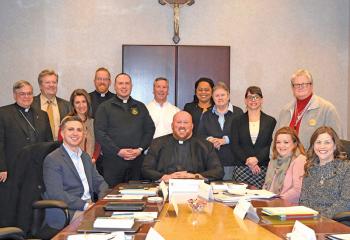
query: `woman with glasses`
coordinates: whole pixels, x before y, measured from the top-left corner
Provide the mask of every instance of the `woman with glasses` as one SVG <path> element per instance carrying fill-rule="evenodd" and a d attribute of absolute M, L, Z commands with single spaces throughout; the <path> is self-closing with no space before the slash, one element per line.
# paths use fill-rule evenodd
<path fill-rule="evenodd" d="M 213 105 L 212 94 L 214 83 L 212 79 L 206 78 L 200 78 L 196 81 L 195 86 L 195 93 L 193 101 L 189 103 L 186 103 L 183 109 L 191 114 L 194 127 L 193 130 L 193 134 L 196 135 L 199 124 L 202 117 L 202 114 L 212 109 Z"/>
<path fill-rule="evenodd" d="M 93 120 L 91 117 L 90 108 L 91 110 L 91 102 L 89 94 L 83 89 L 77 89 L 72 92 L 70 97 L 71 111 L 67 116 L 72 116 L 77 115 L 83 121 L 83 125 L 85 133 L 83 140 L 80 145 L 80 147 L 83 151 L 87 152 L 92 159 L 92 162 L 95 163 L 98 158 L 100 154 L 100 149 L 101 151 L 100 145 L 95 142 L 95 137 L 94 133 Z M 58 141 L 62 141 L 62 137 L 59 131 Z"/>
<path fill-rule="evenodd" d="M 261 89 L 255 85 L 247 88 L 245 95 L 245 101 L 247 112 L 233 121 L 231 132 L 232 136 L 231 147 L 235 161 L 237 161 L 238 166 L 235 167 L 233 173 L 233 180 L 246 183 L 257 188 L 261 188 L 264 182 L 266 171 L 269 161 L 270 146 L 272 141 L 272 134 L 277 121 L 274 118 L 262 112 L 263 97 Z"/>
<path fill-rule="evenodd" d="M 243 114 L 243 112 L 241 108 L 234 106 L 230 103 L 230 92 L 227 86 L 222 82 L 218 82 L 213 89 L 213 99 L 215 104 L 212 110 L 205 112 L 203 115 L 199 125 L 198 134 L 202 136 L 212 143 L 216 150 L 219 156 L 221 162 L 224 169 L 225 174 L 222 180 L 232 180 L 233 166 L 236 165 L 230 148 L 231 134 L 231 127 L 233 119 Z"/>
<path fill-rule="evenodd" d="M 289 126 L 294 129 L 295 129 L 301 141 L 305 148 L 309 148 L 309 141 L 311 136 L 316 129 L 323 125 L 330 126 L 335 130 L 340 137 L 342 137 L 342 132 L 340 119 L 336 109 L 332 103 L 314 94 L 313 88 L 314 82 L 311 73 L 305 69 L 299 69 L 291 76 L 291 88 L 295 99 L 284 106 L 280 112 L 276 127 L 278 129 L 285 126 Z"/>
<path fill-rule="evenodd" d="M 298 203 L 301 191 L 302 183 L 304 172 L 304 166 L 306 162 L 305 150 L 296 133 L 291 127 L 284 127 L 276 131 L 272 147 L 272 158 L 269 163 L 263 188 L 277 194 L 282 198 L 292 203 Z"/>
<path fill-rule="evenodd" d="M 322 126 L 314 132 L 310 140 L 310 147 L 307 153 L 307 162 L 305 166 L 305 173 L 300 200 L 300 204 L 310 207 L 318 211 L 325 217 L 332 218 L 336 213 L 350 210 L 350 162 L 342 151 L 343 149 L 339 138 L 334 130 L 330 127 Z"/>

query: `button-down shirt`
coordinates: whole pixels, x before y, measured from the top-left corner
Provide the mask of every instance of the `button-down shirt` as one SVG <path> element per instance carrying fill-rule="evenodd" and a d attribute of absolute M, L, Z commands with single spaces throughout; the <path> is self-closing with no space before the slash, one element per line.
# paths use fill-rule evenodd
<path fill-rule="evenodd" d="M 225 114 L 229 111 L 233 112 L 233 107 L 231 103 L 229 103 L 228 106 L 228 108 L 226 112 L 224 113 L 219 113 L 215 105 L 212 109 L 212 112 L 216 114 L 218 117 L 218 121 L 222 130 L 223 130 L 225 121 Z M 230 142 L 230 140 L 228 136 L 223 136 L 223 140 L 224 139 L 226 144 L 229 144 Z M 208 138 L 210 138 L 209 136 Z"/>
<path fill-rule="evenodd" d="M 60 125 L 60 115 L 57 101 L 56 97 L 55 97 L 50 100 L 47 98 L 42 94 L 40 94 L 41 111 L 42 110 L 46 112 L 48 107 L 48 101 L 51 101 L 53 113 L 55 131 L 53 134 L 54 141 L 58 139 L 58 132 Z"/>

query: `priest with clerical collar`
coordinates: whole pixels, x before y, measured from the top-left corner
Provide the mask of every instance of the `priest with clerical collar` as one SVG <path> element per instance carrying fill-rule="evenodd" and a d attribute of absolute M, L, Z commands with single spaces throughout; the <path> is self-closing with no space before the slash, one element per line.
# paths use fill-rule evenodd
<path fill-rule="evenodd" d="M 193 125 L 191 115 L 183 110 L 174 115 L 172 126 L 173 133 L 154 139 L 146 156 L 143 163 L 142 172 L 144 178 L 152 180 L 162 180 L 166 182 L 174 178 L 188 178 L 199 179 L 218 180 L 223 177 L 223 168 L 212 144 L 204 139 L 192 136 Z"/>

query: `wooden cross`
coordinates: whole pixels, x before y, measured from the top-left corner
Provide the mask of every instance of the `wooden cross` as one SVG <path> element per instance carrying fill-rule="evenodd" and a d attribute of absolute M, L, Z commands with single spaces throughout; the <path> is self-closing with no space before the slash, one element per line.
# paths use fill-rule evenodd
<path fill-rule="evenodd" d="M 167 4 L 172 6 L 173 10 L 173 15 L 174 31 L 173 42 L 176 44 L 178 44 L 180 40 L 179 33 L 179 28 L 180 10 L 180 6 L 186 4 L 189 6 L 193 5 L 195 2 L 195 0 L 159 0 L 159 2 L 161 5 L 165 5 Z"/>

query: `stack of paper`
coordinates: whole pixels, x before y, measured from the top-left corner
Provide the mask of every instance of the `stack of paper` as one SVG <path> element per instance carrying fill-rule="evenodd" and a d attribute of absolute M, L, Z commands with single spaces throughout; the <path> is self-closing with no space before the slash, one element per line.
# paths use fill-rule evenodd
<path fill-rule="evenodd" d="M 122 218 L 104 217 L 97 217 L 93 225 L 94 228 L 106 228 L 125 229 L 131 229 L 134 224 L 134 220 L 132 217 L 128 218 Z"/>
<path fill-rule="evenodd" d="M 133 218 L 138 221 L 154 221 L 158 216 L 158 212 L 113 212 L 112 215 L 113 218 Z"/>
<path fill-rule="evenodd" d="M 236 195 L 221 193 L 217 194 L 214 194 L 214 199 L 217 201 L 227 203 L 235 203 L 239 201 L 240 199 L 244 197 L 245 196 L 240 195 Z"/>
<path fill-rule="evenodd" d="M 316 211 L 310 208 L 303 206 L 293 206 L 291 207 L 265 207 L 262 209 L 262 213 L 263 213 L 270 216 L 277 216 L 281 218 L 282 219 L 287 219 L 306 218 L 310 218 L 317 217 L 319 213 Z"/>
<path fill-rule="evenodd" d="M 156 187 L 152 188 L 138 189 L 123 189 L 119 191 L 122 195 L 135 195 L 152 196 L 156 196 L 158 192 L 158 188 Z"/>
<path fill-rule="evenodd" d="M 327 239 L 332 240 L 350 240 L 350 234 L 334 234 L 333 235 L 329 235 L 325 238 Z"/>
<path fill-rule="evenodd" d="M 81 234 L 77 234 L 71 235 L 67 237 L 67 240 L 113 240 L 124 240 L 131 239 L 131 236 L 127 236 L 123 233 L 125 232 L 113 232 L 108 234 L 106 233 L 95 233 Z"/>

